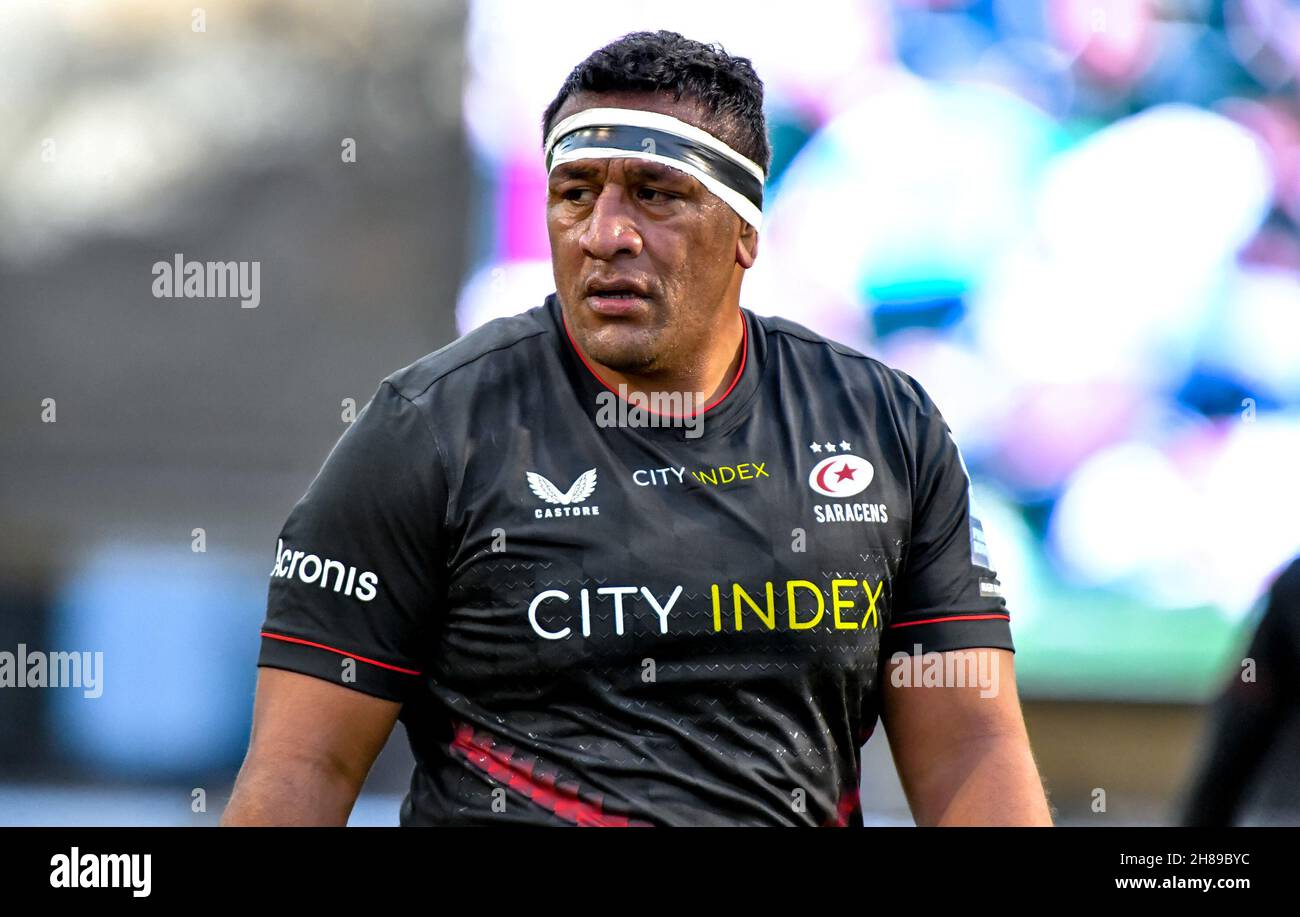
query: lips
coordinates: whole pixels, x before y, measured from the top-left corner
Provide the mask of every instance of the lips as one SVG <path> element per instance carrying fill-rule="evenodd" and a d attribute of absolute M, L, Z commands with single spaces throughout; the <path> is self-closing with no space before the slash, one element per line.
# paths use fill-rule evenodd
<path fill-rule="evenodd" d="M 624 316 L 639 310 L 648 298 L 648 290 L 646 285 L 632 278 L 597 278 L 588 282 L 585 289 L 587 303 L 593 311 L 606 316 Z"/>
<path fill-rule="evenodd" d="M 604 298 L 647 298 L 649 294 L 647 286 L 643 283 L 632 278 L 591 279 L 587 284 L 585 290 L 586 295 Z"/>

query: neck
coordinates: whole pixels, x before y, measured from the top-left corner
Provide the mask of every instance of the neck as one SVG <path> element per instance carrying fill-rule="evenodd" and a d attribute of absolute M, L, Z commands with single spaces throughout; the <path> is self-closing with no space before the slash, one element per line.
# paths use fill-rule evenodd
<path fill-rule="evenodd" d="M 629 396 L 638 394 L 650 397 L 656 393 L 689 394 L 690 401 L 682 404 L 681 413 L 694 414 L 715 403 L 730 389 L 737 378 L 746 352 L 744 319 L 738 306 L 726 309 L 704 337 L 704 348 L 698 353 L 688 354 L 671 369 L 649 374 L 622 373 L 587 357 L 589 364 L 608 386 Z"/>

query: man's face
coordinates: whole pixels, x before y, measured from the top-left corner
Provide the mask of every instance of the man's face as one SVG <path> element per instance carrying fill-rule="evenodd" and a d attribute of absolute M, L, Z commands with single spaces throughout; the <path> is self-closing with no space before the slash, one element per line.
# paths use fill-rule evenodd
<path fill-rule="evenodd" d="M 732 284 L 738 285 L 743 267 L 738 258 L 738 243 L 744 233 L 744 251 L 754 252 L 757 233 L 691 175 L 659 164 L 632 158 L 577 160 L 555 168 L 548 179 L 547 223 L 557 292 L 572 334 L 589 357 L 618 372 L 641 374 L 683 369 L 686 360 L 697 359 L 729 305 L 726 297 Z M 688 97 L 675 103 L 670 96 L 639 92 L 621 93 L 577 93 L 564 103 L 553 123 L 592 107 L 634 108 L 666 114 L 706 130 L 709 124 Z"/>

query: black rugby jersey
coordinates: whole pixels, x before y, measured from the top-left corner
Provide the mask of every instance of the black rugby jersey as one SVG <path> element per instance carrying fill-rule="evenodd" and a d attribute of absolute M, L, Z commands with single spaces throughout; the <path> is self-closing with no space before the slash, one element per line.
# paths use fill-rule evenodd
<path fill-rule="evenodd" d="M 279 536 L 259 664 L 301 672 L 400 702 L 416 765 L 400 817 L 402 825 L 519 823 L 598 825 L 776 824 L 860 825 L 859 754 L 878 720 L 880 674 L 892 653 L 1012 646 L 1008 612 L 970 508 L 968 476 L 949 429 L 928 395 L 911 377 L 790 321 L 742 310 L 744 358 L 728 392 L 688 427 L 627 409 L 576 350 L 554 293 L 538 308 L 485 325 L 388 377 L 335 446 Z"/>

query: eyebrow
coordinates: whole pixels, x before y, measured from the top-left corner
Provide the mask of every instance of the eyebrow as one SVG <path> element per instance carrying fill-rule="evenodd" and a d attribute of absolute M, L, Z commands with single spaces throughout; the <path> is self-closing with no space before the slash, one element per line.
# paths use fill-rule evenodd
<path fill-rule="evenodd" d="M 585 165 L 578 162 L 571 162 L 562 164 L 553 169 L 549 180 L 588 179 L 597 177 L 600 171 L 595 165 Z"/>
<path fill-rule="evenodd" d="M 669 182 L 681 182 L 692 183 L 696 181 L 693 176 L 661 164 L 642 160 L 630 159 L 626 168 L 627 173 L 635 179 Z M 556 181 L 590 179 L 598 178 L 602 171 L 597 166 L 575 161 L 561 164 L 553 169 L 548 179 L 552 182 Z"/>

